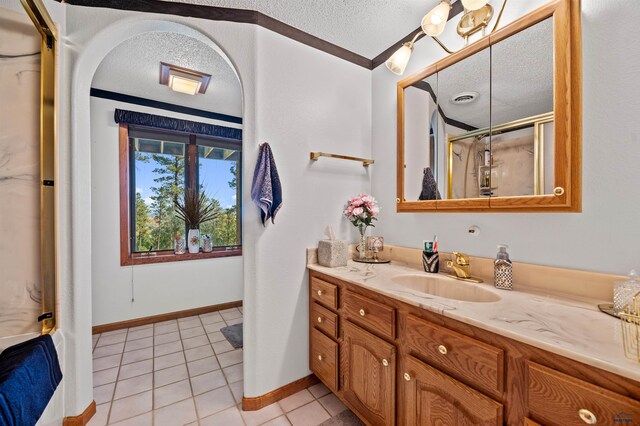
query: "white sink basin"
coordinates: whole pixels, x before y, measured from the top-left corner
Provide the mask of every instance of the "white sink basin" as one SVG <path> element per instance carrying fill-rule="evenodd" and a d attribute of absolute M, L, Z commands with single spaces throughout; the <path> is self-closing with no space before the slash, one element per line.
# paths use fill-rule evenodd
<path fill-rule="evenodd" d="M 494 292 L 483 288 L 478 285 L 455 280 L 455 279 L 436 276 L 414 275 L 400 275 L 392 278 L 392 281 L 400 286 L 412 291 L 423 293 L 449 299 L 461 301 L 486 303 L 499 301 L 502 298 Z"/>

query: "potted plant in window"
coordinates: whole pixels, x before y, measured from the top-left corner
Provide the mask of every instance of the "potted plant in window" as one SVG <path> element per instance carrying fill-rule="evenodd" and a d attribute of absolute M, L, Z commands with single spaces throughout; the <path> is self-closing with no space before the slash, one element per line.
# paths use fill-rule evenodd
<path fill-rule="evenodd" d="M 190 189 L 185 192 L 183 201 L 177 200 L 174 201 L 176 216 L 184 221 L 188 228 L 187 245 L 190 254 L 199 253 L 200 247 L 200 239 L 199 230 L 200 224 L 216 218 L 218 216 L 218 212 L 213 203 L 208 200 L 204 192 L 200 192 L 199 196 L 195 189 Z"/>

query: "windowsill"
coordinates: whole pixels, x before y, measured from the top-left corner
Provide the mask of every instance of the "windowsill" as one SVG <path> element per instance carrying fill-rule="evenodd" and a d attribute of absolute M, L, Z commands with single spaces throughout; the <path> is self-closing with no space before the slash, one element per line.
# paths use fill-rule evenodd
<path fill-rule="evenodd" d="M 196 260 L 217 258 L 242 256 L 242 248 L 226 249 L 218 249 L 211 252 L 200 252 L 196 254 L 187 253 L 179 255 L 171 251 L 160 251 L 148 253 L 135 253 L 121 262 L 121 266 L 148 264 Z"/>

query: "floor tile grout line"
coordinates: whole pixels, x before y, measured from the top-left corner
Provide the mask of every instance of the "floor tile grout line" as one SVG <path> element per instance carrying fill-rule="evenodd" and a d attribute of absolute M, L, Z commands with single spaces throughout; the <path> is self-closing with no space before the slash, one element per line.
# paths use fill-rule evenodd
<path fill-rule="evenodd" d="M 121 369 L 123 356 L 124 356 L 124 352 L 123 351 L 120 355 L 120 361 L 118 365 L 118 371 L 116 376 L 116 380 L 114 384 L 114 387 L 110 402 L 109 403 L 109 409 L 106 420 L 106 426 L 107 424 L 108 426 L 111 415 L 111 411 L 112 411 L 115 394 L 117 387 Z M 128 334 L 128 327 L 126 331 L 125 341 L 126 343 L 126 338 Z"/>
<path fill-rule="evenodd" d="M 198 411 L 198 407 L 196 403 L 193 387 L 191 379 L 191 375 L 189 370 L 188 365 L 186 358 L 186 353 L 183 353 L 185 360 L 185 364 L 187 368 L 187 376 L 192 398 L 193 400 L 193 404 L 196 416 L 196 421 L 199 425 L 200 416 Z M 201 320 L 199 316 L 197 317 L 201 325 L 203 325 Z M 209 341 L 208 336 L 207 337 L 207 341 Z M 205 331 L 205 337 L 206 335 L 206 329 Z M 181 332 L 180 335 L 181 337 Z"/>
<path fill-rule="evenodd" d="M 155 347 L 156 349 L 155 340 L 156 339 L 155 330 L 156 326 L 153 323 L 152 332 L 152 351 L 151 372 L 152 376 L 151 377 L 151 382 L 152 380 L 151 387 L 151 414 L 152 426 L 155 425 L 155 377 L 156 373 L 155 366 Z"/>
<path fill-rule="evenodd" d="M 241 349 L 233 348 L 225 352 L 217 354 L 213 348 L 213 344 L 219 342 L 210 342 L 209 334 L 206 329 L 204 335 L 208 343 L 190 348 L 189 350 L 207 346 L 211 348 L 213 354 L 212 358 L 214 358 L 218 364 L 218 369 L 201 373 L 193 376 L 190 375 L 188 369 L 188 364 L 186 360 L 186 353 L 187 349 L 185 349 L 182 335 L 184 331 L 198 326 L 180 329 L 179 324 L 176 331 L 178 333 L 179 339 L 182 350 L 162 355 L 163 356 L 170 355 L 174 353 L 182 353 L 185 365 L 187 368 L 187 374 L 191 391 L 191 399 L 193 399 L 194 407 L 196 411 L 197 420 L 195 421 L 199 424 L 201 420 L 195 404 L 195 397 L 193 394 L 193 387 L 191 383 L 191 379 L 211 372 L 220 371 L 224 380 L 225 385 L 219 387 L 214 389 L 218 389 L 224 386 L 230 393 L 235 403 L 235 397 L 231 391 L 231 385 L 232 385 L 243 380 L 235 381 L 231 384 L 224 371 L 225 368 L 233 367 L 244 363 L 242 361 L 222 367 L 218 358 L 218 355 L 232 352 Z M 107 421 L 110 421 L 112 413 L 113 404 L 116 400 L 115 395 L 116 390 L 121 380 L 120 377 L 122 367 L 125 365 L 130 365 L 139 362 L 146 361 L 144 360 L 135 361 L 127 364 L 122 364 L 125 353 L 137 350 L 148 349 L 146 348 L 140 348 L 129 351 L 124 351 L 124 347 L 126 347 L 127 342 L 139 340 L 147 338 L 151 338 L 152 342 L 152 355 L 151 359 L 152 363 L 152 384 L 151 388 L 152 396 L 152 409 L 153 421 L 155 424 L 155 411 L 157 407 L 155 405 L 155 398 L 153 398 L 155 391 L 155 358 L 156 337 L 161 335 L 155 335 L 155 322 L 151 327 L 146 327 L 154 330 L 151 336 L 140 337 L 139 339 L 128 340 L 131 329 L 127 329 L 122 333 L 126 333 L 124 342 L 115 343 L 113 345 L 123 343 L 123 351 L 112 355 L 106 355 L 105 357 L 109 356 L 118 355 L 120 361 L 118 365 L 110 368 L 118 368 L 115 382 L 104 383 L 106 384 L 104 385 L 113 383 L 114 387 L 111 396 L 109 411 L 107 415 Z M 239 411 L 242 411 L 237 407 L 241 407 L 241 402 L 232 406 L 214 413 L 213 413 L 205 417 L 210 417 L 231 408 L 235 408 Z M 220 328 L 231 325 L 223 317 L 223 321 L 218 321 L 207 325 L 212 325 L 217 324 L 221 326 Z M 93 350 L 95 350 L 98 346 L 99 341 L 103 334 L 100 334 L 96 340 Z M 148 392 L 148 390 L 120 398 L 118 400 Z M 199 315 L 195 317 L 199 320 L 200 325 L 204 328 L 205 324 L 203 323 L 202 319 Z M 242 322 L 242 311 L 241 314 L 238 318 L 234 318 L 229 321 L 238 321 Z M 128 420 L 134 417 L 148 413 L 148 411 L 128 418 L 119 420 L 120 421 Z M 131 379 L 149 373 L 143 373 L 138 375 L 129 377 L 123 380 Z M 190 399 L 188 397 L 179 401 L 175 401 L 167 405 L 170 405 Z M 191 360 L 193 362 L 208 358 L 207 356 L 202 358 Z M 177 383 L 177 382 L 166 384 L 158 388 L 159 389 L 166 386 Z M 243 417 L 241 415 L 242 422 L 246 424 Z M 176 366 L 170 366 L 163 369 L 171 368 Z M 108 368 L 95 371 L 103 371 L 108 369 Z M 217 314 L 221 314 L 218 310 Z M 200 336 L 192 336 L 196 338 Z"/>
<path fill-rule="evenodd" d="M 199 418 L 197 408 L 193 394 L 193 390 L 191 382 L 191 377 L 188 364 L 186 360 L 185 350 L 182 337 L 182 331 L 180 328 L 180 323 L 181 322 L 177 321 L 178 325 L 178 334 L 180 338 L 179 342 L 182 349 L 182 355 L 184 360 L 184 364 L 187 371 L 187 378 L 191 393 L 191 397 L 194 409 L 196 416 L 196 421 L 199 426 Z M 155 425 L 155 410 L 153 415 L 154 421 Z M 155 386 L 154 388 L 154 395 L 155 393 Z M 173 382 L 176 383 L 178 382 Z"/>

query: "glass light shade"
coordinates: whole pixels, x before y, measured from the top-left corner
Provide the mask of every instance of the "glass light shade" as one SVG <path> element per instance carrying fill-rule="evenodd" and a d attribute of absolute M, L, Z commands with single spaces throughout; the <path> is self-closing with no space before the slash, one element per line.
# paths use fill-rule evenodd
<path fill-rule="evenodd" d="M 177 92 L 193 95 L 197 94 L 200 89 L 202 82 L 196 77 L 181 73 L 172 71 L 169 78 L 168 86 L 173 90 Z"/>
<path fill-rule="evenodd" d="M 469 10 L 477 10 L 485 6 L 489 1 L 490 0 L 462 0 L 462 3 L 465 8 Z"/>
<path fill-rule="evenodd" d="M 446 1 L 442 1 L 442 2 L 425 15 L 422 20 L 421 26 L 423 31 L 428 35 L 434 37 L 439 35 L 443 32 L 447 22 L 451 5 Z"/>
<path fill-rule="evenodd" d="M 404 72 L 411 56 L 413 49 L 413 43 L 406 43 L 401 47 L 387 60 L 385 64 L 390 71 L 398 75 L 402 75 Z"/>

